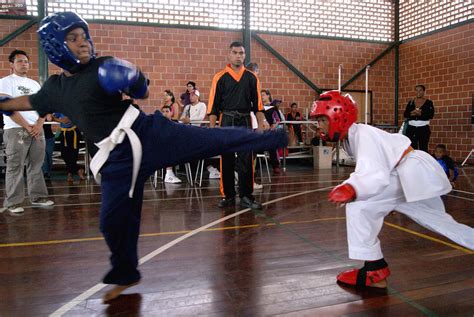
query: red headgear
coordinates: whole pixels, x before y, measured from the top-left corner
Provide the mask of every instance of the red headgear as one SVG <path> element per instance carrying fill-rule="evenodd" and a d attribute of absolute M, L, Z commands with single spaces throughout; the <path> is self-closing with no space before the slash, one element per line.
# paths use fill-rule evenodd
<path fill-rule="evenodd" d="M 320 95 L 319 99 L 314 102 L 313 105 L 310 116 L 312 117 L 327 116 L 329 123 L 329 129 L 327 135 L 321 135 L 322 140 L 335 141 L 342 140 L 347 134 L 349 128 L 357 119 L 357 105 L 350 95 L 343 96 L 337 91 L 330 91 Z"/>

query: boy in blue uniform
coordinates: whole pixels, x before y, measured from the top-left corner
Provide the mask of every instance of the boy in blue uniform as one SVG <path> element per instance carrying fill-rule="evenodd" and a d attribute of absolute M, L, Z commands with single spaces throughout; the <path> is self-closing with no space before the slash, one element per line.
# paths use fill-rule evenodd
<path fill-rule="evenodd" d="M 138 283 L 142 277 L 137 269 L 138 263 L 137 247 L 144 187 L 145 182 L 154 171 L 161 168 L 221 154 L 234 152 L 272 149 L 287 145 L 286 135 L 279 133 L 257 133 L 236 129 L 207 129 L 174 123 L 166 118 L 158 111 L 153 115 L 147 115 L 135 108 L 129 100 L 124 100 L 121 95 L 125 94 L 135 99 L 145 99 L 148 95 L 148 82 L 143 73 L 130 63 L 110 57 L 95 58 L 93 42 L 89 34 L 88 24 L 74 12 L 54 13 L 42 20 L 38 31 L 41 45 L 51 62 L 62 68 L 65 72 L 50 77 L 37 94 L 2 101 L 0 110 L 8 111 L 35 109 L 42 117 L 49 113 L 62 112 L 83 131 L 87 139 L 95 143 L 98 149 L 91 163 L 91 168 L 97 180 L 101 182 L 102 202 L 100 217 L 100 227 L 111 253 L 112 268 L 103 279 L 103 283 L 116 285 L 102 298 L 106 302 L 119 296 L 125 289 Z M 174 144 L 186 144 L 181 149 Z"/>

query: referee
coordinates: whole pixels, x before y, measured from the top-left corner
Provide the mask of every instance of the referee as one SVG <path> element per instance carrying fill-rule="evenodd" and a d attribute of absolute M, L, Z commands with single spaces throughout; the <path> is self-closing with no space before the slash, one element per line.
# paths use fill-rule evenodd
<path fill-rule="evenodd" d="M 208 108 L 208 112 L 211 128 L 215 127 L 217 119 L 219 116 L 220 127 L 226 127 L 231 126 L 251 129 L 251 123 L 250 112 L 253 111 L 256 115 L 258 123 L 258 130 L 262 132 L 264 119 L 263 107 L 260 95 L 260 83 L 256 75 L 244 67 L 245 49 L 241 42 L 230 43 L 229 62 L 225 68 L 214 76 L 211 87 Z M 235 181 L 234 177 L 235 164 L 237 164 L 239 186 L 240 206 L 246 208 L 261 209 L 262 205 L 256 201 L 253 195 L 253 159 L 251 152 L 237 153 L 237 159 L 233 153 L 222 155 L 221 160 L 221 171 L 220 188 L 223 198 L 217 205 L 222 208 L 235 205 Z"/>

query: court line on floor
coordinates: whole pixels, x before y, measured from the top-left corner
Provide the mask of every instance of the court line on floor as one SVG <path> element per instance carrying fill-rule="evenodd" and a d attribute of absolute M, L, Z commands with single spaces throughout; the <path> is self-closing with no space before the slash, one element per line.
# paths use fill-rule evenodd
<path fill-rule="evenodd" d="M 474 201 L 474 199 L 465 197 L 458 196 L 449 194 L 447 196 L 455 198 L 458 198 L 463 200 Z"/>
<path fill-rule="evenodd" d="M 274 222 L 275 224 L 283 230 L 288 232 L 304 242 L 310 245 L 317 250 L 324 253 L 328 255 L 334 259 L 339 262 L 345 261 L 334 251 L 327 249 L 308 239 L 302 235 L 288 227 L 282 226 L 280 222 L 262 211 L 255 211 L 256 214 L 261 214 L 270 221 Z M 425 315 L 432 317 L 437 316 L 434 312 L 420 304 L 419 304 L 410 298 L 406 296 L 392 287 L 388 286 L 387 289 L 389 295 L 393 295 L 399 298 L 404 303 L 413 307 L 417 309 Z M 352 268 L 357 268 L 350 264 L 343 265 Z"/>
<path fill-rule="evenodd" d="M 335 183 L 333 182 L 342 182 L 346 179 L 334 179 L 336 180 L 312 181 L 288 182 L 280 183 L 264 183 L 263 185 L 268 188 L 268 187 L 285 186 L 289 185 L 310 184 Z M 101 195 L 100 189 L 99 191 L 90 193 L 66 193 L 62 194 L 50 195 L 47 197 L 52 199 L 55 197 L 73 197 L 84 196 Z M 197 187 L 180 187 L 172 188 L 173 192 L 184 191 L 194 191 L 215 189 L 219 189 L 219 186 Z M 145 189 L 143 193 L 160 193 L 168 191 L 166 188 L 161 188 L 159 189 Z M 264 190 L 253 191 L 255 194 L 264 193 Z M 180 184 L 174 184 L 175 186 Z M 62 206 L 61 204 L 57 206 Z M 26 207 L 31 207 L 30 205 Z M 173 186 L 173 184 L 170 185 Z"/>
<path fill-rule="evenodd" d="M 149 261 L 155 257 L 179 243 L 201 232 L 205 231 L 218 224 L 247 212 L 251 210 L 247 208 L 222 218 L 189 232 L 178 238 L 170 242 L 141 258 L 139 261 L 139 266 Z M 61 316 L 79 304 L 107 286 L 108 285 L 100 283 L 87 290 L 64 305 L 50 315 L 53 317 Z M 386 222 L 385 223 L 389 226 L 431 241 L 440 243 L 468 253 L 473 252 L 466 249 L 420 233 Z M 431 316 L 435 315 L 433 312 L 421 305 L 413 301 L 391 287 L 391 294 L 397 296 L 410 305 L 418 309 L 425 314 Z M 282 197 L 263 203 L 263 205 L 271 204 L 280 201 L 314 192 L 324 191 L 333 187 L 326 187 L 305 191 Z M 277 225 L 277 221 L 271 220 Z"/>
<path fill-rule="evenodd" d="M 96 241 L 102 241 L 105 239 L 102 237 L 92 237 L 88 238 L 68 239 L 58 240 L 40 241 L 24 242 L 0 244 L 0 248 L 15 247 L 20 247 L 39 246 L 60 244 L 77 243 Z M 205 232 L 210 232 L 231 230 L 240 229 L 260 228 L 265 227 L 272 227 L 276 225 L 272 223 L 267 223 L 265 224 L 255 224 L 236 226 L 231 226 L 215 228 L 210 228 L 202 231 Z M 300 224 L 314 223 L 318 222 L 338 220 L 344 220 L 346 217 L 329 217 L 327 218 L 321 218 L 309 220 L 293 221 L 288 221 L 282 222 L 283 225 Z M 139 237 L 141 238 L 163 236 L 183 234 L 186 234 L 194 230 L 182 230 L 180 231 L 172 231 L 166 232 L 148 233 L 140 234 Z"/>
<path fill-rule="evenodd" d="M 47 208 L 50 210 L 54 209 L 54 207 L 68 207 L 90 205 L 100 205 L 102 201 L 97 201 L 95 202 L 89 202 L 85 203 L 83 202 L 79 203 L 63 204 L 56 204 Z M 186 196 L 184 197 L 161 198 L 151 199 L 144 199 L 143 202 L 157 202 L 162 201 L 183 200 L 187 200 L 195 197 L 191 196 Z M 334 180 L 330 181 L 321 181 L 305 182 L 285 183 L 281 183 L 281 185 L 287 185 L 310 184 L 332 183 L 335 182 L 342 182 L 342 180 Z M 261 194 L 269 195 L 267 194 L 276 194 L 287 193 L 291 191 L 281 192 L 267 192 L 263 191 L 254 191 L 254 195 L 258 196 Z M 221 198 L 221 195 L 213 195 L 207 196 L 197 195 L 196 198 Z M 193 188 L 182 189 L 185 191 L 194 191 L 202 189 L 200 188 Z M 25 208 L 37 209 L 42 207 L 40 207 L 30 205 L 28 206 L 22 206 Z M 73 194 L 76 196 L 89 196 L 92 194 L 85 193 L 83 194 Z M 61 195 L 55 195 L 58 196 L 74 196 L 69 194 Z M 152 190 L 148 190 L 152 192 L 157 192 Z M 98 195 L 101 193 L 92 193 Z M 219 187 L 211 187 L 216 189 Z M 294 193 L 299 192 L 295 190 Z M 56 197 L 54 196 L 48 196 L 51 197 Z M 208 187 L 204 189 L 209 189 Z"/>
<path fill-rule="evenodd" d="M 474 192 L 460 190 L 454 189 L 453 188 L 452 192 L 458 192 L 467 194 L 474 195 Z"/>
<path fill-rule="evenodd" d="M 440 239 L 423 234 L 418 232 L 398 225 L 388 222 L 384 221 L 385 224 L 391 227 L 411 234 L 428 240 L 442 244 L 461 251 L 468 254 L 474 254 L 474 251 L 472 251 L 468 249 L 452 243 L 446 242 Z"/>
<path fill-rule="evenodd" d="M 143 257 L 139 261 L 139 265 L 144 264 L 158 255 L 179 243 L 205 230 L 218 224 L 247 212 L 252 209 L 246 208 L 210 223 L 185 234 L 182 236 L 168 243 Z M 87 299 L 107 286 L 107 284 L 99 283 L 82 293 L 58 309 L 49 316 L 54 317 L 58 317 L 69 311 L 80 303 Z M 315 192 L 328 190 L 333 187 L 325 187 L 301 192 L 278 198 L 264 203 L 261 205 L 266 205 L 287 199 L 304 195 Z"/>

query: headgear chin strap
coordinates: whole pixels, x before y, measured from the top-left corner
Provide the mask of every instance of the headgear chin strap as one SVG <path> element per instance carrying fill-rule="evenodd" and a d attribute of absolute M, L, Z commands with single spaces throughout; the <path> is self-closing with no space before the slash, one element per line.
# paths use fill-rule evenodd
<path fill-rule="evenodd" d="M 358 112 L 356 103 L 349 94 L 343 96 L 337 91 L 330 91 L 320 95 L 319 99 L 314 102 L 310 116 L 315 117 L 324 116 L 328 118 L 329 124 L 328 134 L 320 135 L 324 141 L 338 141 L 343 139 L 347 134 L 350 127 L 357 119 Z"/>
<path fill-rule="evenodd" d="M 41 21 L 40 26 L 37 32 L 39 36 L 39 40 L 44 51 L 52 63 L 70 72 L 74 72 L 80 64 L 80 60 L 71 52 L 66 43 L 66 35 L 72 30 L 76 28 L 82 28 L 86 34 L 86 38 L 89 42 L 91 46 L 91 59 L 95 59 L 95 52 L 92 40 L 90 36 L 87 22 L 74 12 L 60 12 L 49 15 Z"/>

